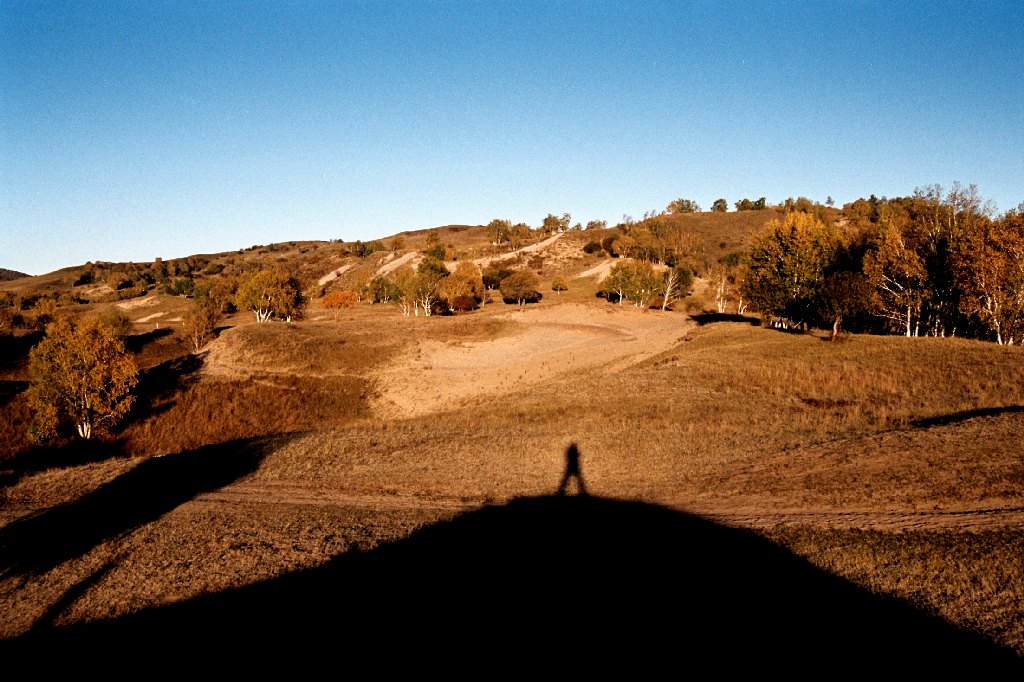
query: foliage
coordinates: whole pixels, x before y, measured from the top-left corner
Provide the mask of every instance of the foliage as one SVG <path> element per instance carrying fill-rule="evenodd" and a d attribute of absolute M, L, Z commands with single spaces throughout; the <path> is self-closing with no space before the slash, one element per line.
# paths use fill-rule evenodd
<path fill-rule="evenodd" d="M 235 298 L 235 305 L 240 310 L 249 310 L 254 313 L 258 322 L 264 322 L 276 317 L 288 322 L 301 311 L 305 303 L 300 284 L 295 276 L 281 267 L 255 271 L 239 285 Z"/>
<path fill-rule="evenodd" d="M 670 214 L 675 214 L 699 212 L 702 210 L 698 203 L 690 199 L 679 198 L 670 202 L 667 207 L 666 212 Z"/>
<path fill-rule="evenodd" d="M 764 210 L 767 206 L 765 197 L 762 197 L 754 201 L 744 198 L 734 203 L 737 211 L 756 210 Z"/>
<path fill-rule="evenodd" d="M 196 285 L 193 291 L 193 299 L 197 306 L 210 306 L 219 313 L 231 313 L 236 311 L 235 298 L 239 282 L 236 277 L 220 276 Z"/>
<path fill-rule="evenodd" d="M 182 326 L 182 334 L 192 348 L 194 352 L 199 352 L 213 336 L 221 316 L 220 308 L 212 301 L 208 300 L 204 302 L 197 301 L 184 316 Z"/>
<path fill-rule="evenodd" d="M 963 293 L 960 302 L 961 311 L 976 319 L 981 330 L 1001 344 L 1024 336 L 1024 215 L 1018 212 L 1010 212 L 1002 220 L 989 224 L 975 224 L 966 229 L 952 250 L 951 257 L 954 276 Z"/>
<path fill-rule="evenodd" d="M 441 243 L 439 234 L 435 229 L 428 233 L 426 246 L 422 252 L 424 256 L 440 261 L 444 261 L 446 257 L 446 251 L 445 246 Z"/>
<path fill-rule="evenodd" d="M 351 253 L 356 256 L 362 258 L 370 255 L 375 252 L 380 251 L 381 247 L 379 243 L 375 241 L 365 243 L 359 240 L 358 240 L 351 246 Z"/>
<path fill-rule="evenodd" d="M 713 202 L 711 210 L 715 212 L 728 212 L 728 204 L 725 198 L 719 198 Z"/>
<path fill-rule="evenodd" d="M 569 287 L 567 279 L 563 276 L 559 275 L 554 277 L 552 281 L 552 290 L 559 294 L 563 291 L 567 291 Z"/>
<path fill-rule="evenodd" d="M 517 249 L 522 247 L 526 241 L 530 239 L 531 233 L 529 226 L 523 223 L 518 223 L 511 228 L 509 235 L 509 243 L 512 249 Z"/>
<path fill-rule="evenodd" d="M 483 300 L 485 289 L 483 280 L 480 271 L 474 263 L 467 261 L 462 261 L 457 264 L 455 271 L 439 283 L 438 294 L 450 309 L 463 311 L 475 309 Z M 469 301 L 473 301 L 470 306 Z"/>
<path fill-rule="evenodd" d="M 547 234 L 568 231 L 571 221 L 571 214 L 565 213 L 560 217 L 549 213 L 543 220 L 540 228 L 541 232 Z"/>
<path fill-rule="evenodd" d="M 513 273 L 513 270 L 501 266 L 500 263 L 492 262 L 482 270 L 482 280 L 487 290 L 494 290 L 498 289 L 501 281 Z"/>
<path fill-rule="evenodd" d="M 357 300 L 357 294 L 351 291 L 332 291 L 325 295 L 322 302 L 323 307 L 327 309 L 331 309 L 335 311 L 335 317 L 336 319 L 338 310 L 345 308 L 349 309 L 355 307 Z"/>
<path fill-rule="evenodd" d="M 688 268 L 683 266 L 675 266 L 667 269 L 662 275 L 662 284 L 661 288 L 662 304 L 661 309 L 666 310 L 679 298 L 687 295 L 693 286 L 694 278 L 692 271 Z"/>
<path fill-rule="evenodd" d="M 630 300 L 635 307 L 646 308 L 656 296 L 663 292 L 663 279 L 654 269 L 651 263 L 631 260 L 627 260 L 614 265 L 604 283 L 604 287 L 613 294 L 620 304 L 626 300 Z"/>
<path fill-rule="evenodd" d="M 133 324 L 129 315 L 121 308 L 115 306 L 110 308 L 99 317 L 103 323 L 111 328 L 117 337 L 123 340 L 133 332 Z"/>
<path fill-rule="evenodd" d="M 513 301 L 522 306 L 529 302 L 534 302 L 541 297 L 537 289 L 539 285 L 539 280 L 535 274 L 527 270 L 516 270 L 500 281 L 499 290 L 504 300 Z"/>
<path fill-rule="evenodd" d="M 376 276 L 370 281 L 369 290 L 371 299 L 373 303 L 387 303 L 396 298 L 399 293 L 398 288 L 394 281 L 383 276 Z"/>
<path fill-rule="evenodd" d="M 743 296 L 750 300 L 752 306 L 775 323 L 799 325 L 808 328 L 817 320 L 818 297 L 826 271 L 840 245 L 839 233 L 835 228 L 824 224 L 813 215 L 805 213 L 788 213 L 784 218 L 771 220 L 753 240 L 748 275 L 743 284 Z"/>
<path fill-rule="evenodd" d="M 603 229 L 607 229 L 607 220 L 591 220 L 586 224 L 585 228 L 586 230 Z"/>
<path fill-rule="evenodd" d="M 870 298 L 870 285 L 865 276 L 861 273 L 847 271 L 839 271 L 829 274 L 825 279 L 820 296 L 819 311 L 824 320 L 832 323 L 831 341 L 835 341 L 839 336 L 843 319 L 856 315 L 867 309 Z"/>
<path fill-rule="evenodd" d="M 600 242 L 595 241 L 591 241 L 584 245 L 583 249 L 584 253 L 591 255 L 605 251 Z"/>
<path fill-rule="evenodd" d="M 195 285 L 195 281 L 190 277 L 182 277 L 178 278 L 172 278 L 165 281 L 163 289 L 168 295 L 189 296 L 193 296 Z"/>
<path fill-rule="evenodd" d="M 487 232 L 493 245 L 500 245 L 509 242 L 512 226 L 511 221 L 504 219 L 493 219 L 486 227 Z"/>
<path fill-rule="evenodd" d="M 70 421 L 81 438 L 89 439 L 97 427 L 115 423 L 127 413 L 134 401 L 130 392 L 137 382 L 137 367 L 113 328 L 96 319 L 88 319 L 78 322 L 61 317 L 48 326 L 43 340 L 30 351 L 29 368 L 31 379 L 29 399 L 34 412 L 33 435 L 41 440 L 56 435 L 61 424 Z"/>

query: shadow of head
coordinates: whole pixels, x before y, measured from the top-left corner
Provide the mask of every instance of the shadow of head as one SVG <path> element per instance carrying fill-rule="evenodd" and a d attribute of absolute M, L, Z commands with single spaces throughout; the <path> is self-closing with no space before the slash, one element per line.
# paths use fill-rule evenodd
<path fill-rule="evenodd" d="M 974 665 L 975 672 L 1020 662 L 1014 655 L 895 600 L 881 598 L 822 571 L 755 534 L 656 506 L 598 498 L 553 496 L 515 500 L 507 505 L 483 508 L 419 530 L 407 538 L 367 552 L 342 554 L 323 567 L 296 572 L 267 582 L 109 621 L 41 632 L 15 642 L 22 652 L 34 645 L 86 650 L 115 641 L 118 651 L 144 657 L 185 646 L 223 659 L 243 651 L 261 651 L 258 666 L 292 664 L 291 651 L 331 652 L 412 663 L 489 664 L 527 668 L 549 664 L 580 670 L 638 672 L 685 668 L 728 671 L 777 669 L 819 674 L 876 672 L 880 670 L 949 671 L 952 664 Z"/>

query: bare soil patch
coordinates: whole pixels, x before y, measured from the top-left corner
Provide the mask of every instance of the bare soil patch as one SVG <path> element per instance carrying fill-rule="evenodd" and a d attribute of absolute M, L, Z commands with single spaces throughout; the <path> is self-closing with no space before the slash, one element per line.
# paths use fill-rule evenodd
<path fill-rule="evenodd" d="M 529 307 L 495 314 L 495 319 L 507 323 L 501 337 L 485 340 L 459 341 L 422 340 L 407 348 L 397 360 L 375 374 L 377 394 L 374 409 L 384 418 L 408 418 L 471 405 L 478 401 L 520 391 L 555 377 L 598 367 L 614 372 L 670 349 L 695 325 L 685 316 L 636 309 L 630 306 L 590 306 L 567 304 L 556 306 Z"/>

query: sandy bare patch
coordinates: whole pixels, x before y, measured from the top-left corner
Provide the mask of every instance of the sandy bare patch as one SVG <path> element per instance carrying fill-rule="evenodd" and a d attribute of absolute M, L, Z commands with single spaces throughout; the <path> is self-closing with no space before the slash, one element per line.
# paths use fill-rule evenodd
<path fill-rule="evenodd" d="M 452 343 L 421 341 L 375 377 L 379 394 L 374 407 L 382 416 L 403 418 L 428 414 L 471 403 L 476 399 L 514 392 L 569 372 L 598 368 L 615 372 L 674 347 L 695 323 L 677 314 L 638 310 L 630 306 L 610 306 L 598 308 L 575 303 L 502 312 L 497 317 L 511 323 L 508 334 L 492 340 Z"/>
<path fill-rule="evenodd" d="M 546 249 L 556 243 L 565 233 L 557 233 L 535 244 L 528 245 L 501 255 L 474 259 L 472 262 L 481 268 L 492 262 L 513 259 L 523 254 L 534 253 Z M 456 261 L 445 263 L 449 270 L 453 270 L 457 263 Z"/>
<path fill-rule="evenodd" d="M 337 278 L 352 267 L 352 263 L 347 263 L 319 278 L 318 284 L 322 286 Z"/>
<path fill-rule="evenodd" d="M 142 323 L 147 322 L 162 316 L 166 315 L 166 312 L 157 312 L 141 317 L 134 321 L 137 323 Z"/>
<path fill-rule="evenodd" d="M 597 277 L 597 282 L 603 281 L 610 273 L 610 271 L 616 261 L 615 259 L 609 259 L 601 263 L 574 276 L 574 279 L 580 279 L 595 276 Z"/>
<path fill-rule="evenodd" d="M 117 303 L 116 306 L 124 310 L 130 310 L 138 308 L 156 305 L 159 301 L 159 296 L 154 295 L 141 298 L 137 298 L 122 302 Z"/>
<path fill-rule="evenodd" d="M 423 257 L 417 252 L 410 252 L 400 257 L 387 261 L 378 268 L 376 275 L 383 276 L 388 274 L 398 269 L 407 263 L 413 265 L 419 262 Z"/>

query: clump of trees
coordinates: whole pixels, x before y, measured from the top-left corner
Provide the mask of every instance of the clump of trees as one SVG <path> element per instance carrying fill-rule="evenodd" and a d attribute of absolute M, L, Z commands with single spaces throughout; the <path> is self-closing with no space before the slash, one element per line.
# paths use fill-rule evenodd
<path fill-rule="evenodd" d="M 690 199 L 679 198 L 670 202 L 665 211 L 670 214 L 675 214 L 699 212 L 702 210 L 698 203 Z"/>
<path fill-rule="evenodd" d="M 766 197 L 762 197 L 753 201 L 748 198 L 744 198 L 736 202 L 735 202 L 736 211 L 759 210 L 764 210 L 767 208 Z"/>
<path fill-rule="evenodd" d="M 333 291 L 328 293 L 323 297 L 322 304 L 324 308 L 335 311 L 335 319 L 337 319 L 338 313 L 341 309 L 349 309 L 354 308 L 358 301 L 358 297 L 356 293 L 352 291 Z"/>
<path fill-rule="evenodd" d="M 644 262 L 671 267 L 682 266 L 697 274 L 703 273 L 709 266 L 708 248 L 702 237 L 683 226 L 666 220 L 661 215 L 649 215 L 641 221 L 620 225 L 620 234 L 608 236 L 600 243 L 611 256 L 618 258 L 630 258 Z"/>
<path fill-rule="evenodd" d="M 521 307 L 528 302 L 535 302 L 542 297 L 538 290 L 539 284 L 539 279 L 534 273 L 528 270 L 517 270 L 502 279 L 499 284 L 499 290 L 505 302 L 514 302 Z"/>
<path fill-rule="evenodd" d="M 658 297 L 662 297 L 661 309 L 666 310 L 677 300 L 688 293 L 693 283 L 693 273 L 684 266 L 667 267 L 660 271 L 649 262 L 630 260 L 615 264 L 602 284 L 602 290 L 598 293 L 611 301 L 621 303 L 628 301 L 638 308 L 648 308 Z"/>
<path fill-rule="evenodd" d="M 97 428 L 113 425 L 127 414 L 133 402 L 131 391 L 137 383 L 138 370 L 132 357 L 126 350 L 122 339 L 114 328 L 98 319 L 90 318 L 75 322 L 66 318 L 58 318 L 48 325 L 43 340 L 30 351 L 29 360 L 30 386 L 28 395 L 33 414 L 30 435 L 39 441 L 56 436 L 63 425 L 70 424 L 81 438 L 90 439 Z"/>
<path fill-rule="evenodd" d="M 793 201 L 785 218 L 771 221 L 754 240 L 742 286 L 744 297 L 772 323 L 780 326 L 831 327 L 834 338 L 845 324 L 868 331 L 898 333 L 908 336 L 970 336 L 1011 344 L 1024 338 L 1024 204 L 996 218 L 975 187 L 956 184 L 947 192 L 936 184 L 915 191 L 911 197 L 859 199 L 843 208 L 848 223 L 844 231 Z"/>

